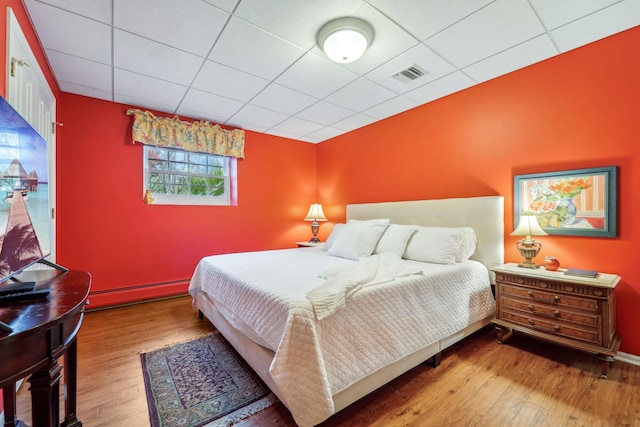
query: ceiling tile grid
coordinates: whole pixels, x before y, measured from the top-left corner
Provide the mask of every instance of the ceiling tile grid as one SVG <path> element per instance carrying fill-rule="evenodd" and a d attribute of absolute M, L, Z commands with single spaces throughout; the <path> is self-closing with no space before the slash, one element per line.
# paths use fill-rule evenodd
<path fill-rule="evenodd" d="M 640 25 L 640 0 L 375 0 L 281 0 L 276 2 L 257 0 L 23 0 L 61 90 L 72 93 L 199 119 L 312 143 L 318 143 L 625 30 Z M 368 21 L 374 29 L 373 42 L 361 59 L 349 64 L 332 63 L 317 45 L 317 33 L 328 20 L 351 15 Z M 414 79 L 398 79 L 393 76 L 410 67 L 417 67 L 423 75 Z"/>

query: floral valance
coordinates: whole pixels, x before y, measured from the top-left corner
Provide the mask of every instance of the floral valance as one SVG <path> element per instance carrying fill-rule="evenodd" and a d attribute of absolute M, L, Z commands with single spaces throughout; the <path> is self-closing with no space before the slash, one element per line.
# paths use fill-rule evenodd
<path fill-rule="evenodd" d="M 162 147 L 177 148 L 188 151 L 199 152 L 238 158 L 244 158 L 244 131 L 239 129 L 231 130 L 226 130 L 207 121 L 197 121 L 192 123 L 181 121 L 177 118 L 171 118 L 157 117 L 150 112 L 133 109 L 129 109 L 126 114 L 135 116 L 132 131 L 133 142 Z"/>

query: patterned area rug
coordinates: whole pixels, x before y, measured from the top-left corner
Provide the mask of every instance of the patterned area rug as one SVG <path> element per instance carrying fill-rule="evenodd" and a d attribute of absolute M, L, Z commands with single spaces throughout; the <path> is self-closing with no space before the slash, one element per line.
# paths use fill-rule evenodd
<path fill-rule="evenodd" d="M 217 331 L 208 336 L 192 341 L 141 354 L 141 359 L 151 423 L 151 427 L 175 427 L 230 426 L 273 404 L 277 400 L 255 375 L 247 368 Z"/>

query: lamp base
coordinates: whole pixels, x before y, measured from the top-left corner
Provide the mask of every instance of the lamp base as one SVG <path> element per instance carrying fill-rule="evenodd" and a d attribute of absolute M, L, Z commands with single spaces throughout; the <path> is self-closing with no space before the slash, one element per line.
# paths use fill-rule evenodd
<path fill-rule="evenodd" d="M 518 267 L 524 268 L 528 268 L 532 269 L 539 268 L 539 265 L 535 264 L 532 260 L 539 252 L 541 248 L 541 244 L 534 240 L 527 239 L 523 239 L 516 242 L 516 246 L 518 250 L 525 260 L 518 264 Z"/>
<path fill-rule="evenodd" d="M 525 260 L 517 265 L 518 267 L 534 269 L 539 268 L 540 266 L 534 263 L 527 260 Z"/>
<path fill-rule="evenodd" d="M 319 229 L 319 222 L 318 224 L 317 220 L 314 220 L 311 226 L 312 233 L 313 237 L 308 241 L 311 243 L 319 243 L 321 242 L 319 238 L 317 236 Z"/>

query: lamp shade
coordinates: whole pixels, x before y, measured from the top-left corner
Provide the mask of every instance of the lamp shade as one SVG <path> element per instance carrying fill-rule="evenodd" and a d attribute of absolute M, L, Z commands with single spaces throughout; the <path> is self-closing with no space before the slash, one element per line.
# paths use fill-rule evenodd
<path fill-rule="evenodd" d="M 323 211 L 322 205 L 320 204 L 311 204 L 308 212 L 304 220 L 309 221 L 327 221 L 327 219 Z"/>
<path fill-rule="evenodd" d="M 530 215 L 521 215 L 517 226 L 511 234 L 515 236 L 527 236 L 527 240 L 532 236 L 548 235 L 540 226 L 537 220 L 536 216 Z"/>
<path fill-rule="evenodd" d="M 332 61 L 339 63 L 350 63 L 360 58 L 373 40 L 373 29 L 368 23 L 360 19 L 352 17 L 345 17 L 333 20 L 324 25 L 318 34 L 318 45 Z"/>

